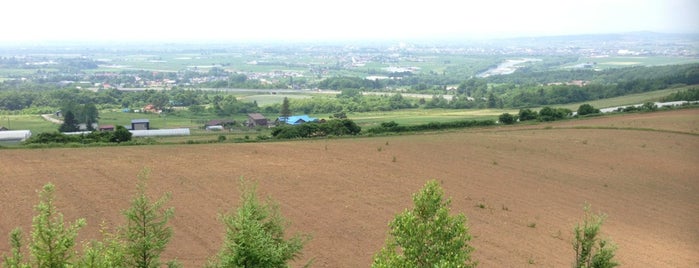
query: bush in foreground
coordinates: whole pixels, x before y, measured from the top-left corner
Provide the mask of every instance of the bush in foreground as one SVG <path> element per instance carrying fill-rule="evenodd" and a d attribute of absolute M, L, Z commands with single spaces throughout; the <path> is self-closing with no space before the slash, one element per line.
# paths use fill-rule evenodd
<path fill-rule="evenodd" d="M 171 237 L 173 232 L 172 227 L 167 225 L 168 221 L 174 216 L 174 208 L 165 208 L 164 205 L 171 198 L 169 193 L 156 200 L 152 201 L 146 194 L 146 190 L 147 170 L 144 170 L 139 176 L 140 181 L 137 187 L 138 191 L 136 196 L 131 201 L 131 206 L 126 210 L 123 213 L 127 220 L 127 224 L 124 228 L 124 245 L 126 261 L 129 267 L 138 267 L 142 268 L 161 267 L 160 257 Z"/>
<path fill-rule="evenodd" d="M 223 215 L 221 219 L 225 225 L 226 231 L 223 246 L 215 258 L 209 261 L 208 267 L 266 267 L 270 268 L 281 267 L 288 267 L 288 262 L 299 257 L 304 245 L 308 240 L 308 236 L 295 235 L 285 240 L 285 228 L 288 222 L 280 215 L 278 205 L 269 200 L 265 202 L 260 202 L 257 197 L 255 185 L 247 185 L 245 181 L 241 181 L 241 202 L 236 211 Z"/>
<path fill-rule="evenodd" d="M 613 259 L 615 255 L 616 246 L 606 240 L 599 237 L 601 226 L 606 216 L 605 214 L 596 215 L 591 213 L 589 205 L 584 207 L 585 213 L 582 224 L 578 224 L 574 229 L 574 239 L 572 244 L 575 251 L 575 259 L 574 268 L 612 268 L 620 265 Z"/>
<path fill-rule="evenodd" d="M 385 246 L 375 255 L 372 267 L 378 268 L 383 267 L 389 268 L 396 267 L 416 267 L 420 268 L 435 267 L 475 267 L 476 263 L 471 260 L 471 254 L 474 248 L 468 244 L 471 238 L 466 222 L 466 217 L 462 214 L 450 216 L 449 211 L 450 199 L 444 200 L 444 193 L 437 181 L 431 180 L 420 191 L 413 196 L 415 207 L 411 210 L 406 210 L 402 213 L 397 215 L 389 225 L 391 229 Z"/>
<path fill-rule="evenodd" d="M 117 230 L 121 231 L 114 234 L 106 232 L 103 225 L 103 241 L 92 241 L 82 244 L 82 255 L 76 257 L 75 245 L 78 232 L 87 222 L 82 218 L 67 226 L 63 223 L 63 216 L 54 205 L 54 197 L 55 187 L 50 183 L 45 185 L 40 193 L 40 202 L 35 208 L 37 214 L 33 219 L 31 235 L 28 246 L 30 256 L 26 260 L 23 254 L 23 236 L 20 228 L 14 229 L 10 234 L 10 243 L 11 247 L 9 256 L 4 256 L 2 266 L 7 268 L 46 267 L 135 267 L 143 268 L 160 267 L 159 257 L 172 234 L 172 229 L 166 225 L 173 212 L 172 208 L 166 209 L 161 208 L 168 199 L 169 194 L 155 201 L 151 202 L 145 194 L 145 172 L 138 186 L 139 194 L 132 200 L 131 207 L 124 212 L 129 224 Z M 180 267 L 179 263 L 175 261 L 169 261 L 167 267 Z"/>
<path fill-rule="evenodd" d="M 31 237 L 28 245 L 31 258 L 29 263 L 26 263 L 22 253 L 22 231 L 18 228 L 13 230 L 10 235 L 11 253 L 11 257 L 5 257 L 3 267 L 66 267 L 72 265 L 74 257 L 74 252 L 73 248 L 76 243 L 77 232 L 86 224 L 84 219 L 78 219 L 73 224 L 65 225 L 63 218 L 63 214 L 58 211 L 54 204 L 54 198 L 55 186 L 50 183 L 45 185 L 39 194 L 40 198 L 40 202 L 34 207 L 37 214 L 32 221 L 32 226 Z"/>

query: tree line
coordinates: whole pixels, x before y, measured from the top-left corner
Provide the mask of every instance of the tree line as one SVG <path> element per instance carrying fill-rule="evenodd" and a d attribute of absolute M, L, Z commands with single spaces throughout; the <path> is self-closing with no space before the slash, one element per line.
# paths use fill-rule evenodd
<path fill-rule="evenodd" d="M 122 211 L 127 223 L 111 231 L 103 226 L 102 239 L 83 242 L 81 255 L 75 249 L 78 231 L 88 223 L 82 218 L 67 224 L 54 203 L 55 186 L 50 183 L 45 185 L 39 194 L 39 202 L 36 206 L 29 239 L 25 239 L 22 229 L 17 227 L 10 232 L 10 251 L 3 255 L 2 267 L 11 268 L 46 267 L 136 267 L 140 268 L 161 267 L 183 267 L 176 259 L 164 261 L 161 257 L 174 233 L 169 222 L 174 218 L 175 208 L 165 206 L 171 198 L 170 192 L 154 199 L 146 195 L 147 181 L 147 170 L 139 175 L 136 195 L 131 199 L 129 207 Z M 472 245 L 467 218 L 462 214 L 450 215 L 451 198 L 445 198 L 443 189 L 436 180 L 430 180 L 412 196 L 414 207 L 397 214 L 389 224 L 389 230 L 385 244 L 374 256 L 371 266 L 377 268 L 410 267 L 476 267 L 478 262 L 471 257 L 475 249 Z M 297 260 L 302 256 L 303 247 L 312 237 L 307 234 L 285 234 L 289 222 L 281 216 L 278 205 L 271 199 L 258 200 L 256 184 L 240 179 L 240 199 L 238 207 L 222 215 L 220 219 L 225 228 L 224 241 L 217 253 L 210 257 L 203 267 L 288 267 L 290 261 Z M 608 240 L 600 237 L 600 229 L 606 215 L 592 213 L 590 207 L 586 204 L 584 220 L 573 228 L 574 238 L 572 242 L 574 257 L 573 268 L 611 268 L 619 265 L 615 258 L 616 246 Z M 305 268 L 312 265 L 312 259 L 306 262 Z"/>
<path fill-rule="evenodd" d="M 363 96 L 363 92 L 374 89 L 376 81 L 353 77 L 337 77 L 324 79 L 320 84 L 343 90 L 335 98 L 319 97 L 292 100 L 293 109 L 307 113 L 322 113 L 384 111 L 413 108 L 481 109 L 486 108 L 519 108 L 589 101 L 668 88 L 674 86 L 699 84 L 699 64 L 622 68 L 602 71 L 584 70 L 543 71 L 537 72 L 521 71 L 513 74 L 461 80 L 453 90 L 447 90 L 446 84 L 439 85 L 433 90 L 407 90 L 414 92 L 433 94 L 433 98 L 423 99 L 406 98 L 399 93 L 382 96 Z M 39 113 L 48 113 L 71 102 L 80 105 L 93 105 L 139 109 L 150 103 L 157 109 L 167 111 L 175 106 L 188 107 L 196 113 L 209 113 L 224 116 L 240 113 L 258 112 L 279 113 L 279 105 L 260 107 L 254 102 L 244 102 L 225 92 L 206 91 L 194 88 L 175 87 L 171 90 L 150 90 L 127 92 L 112 88 L 100 89 L 95 92 L 73 88 L 57 88 L 39 84 L 19 84 L 12 86 L 6 81 L 0 84 L 0 110 L 22 110 Z M 586 81 L 584 86 L 559 83 L 571 79 Z M 237 78 L 244 82 L 246 78 Z M 444 98 L 450 94 L 450 99 Z"/>

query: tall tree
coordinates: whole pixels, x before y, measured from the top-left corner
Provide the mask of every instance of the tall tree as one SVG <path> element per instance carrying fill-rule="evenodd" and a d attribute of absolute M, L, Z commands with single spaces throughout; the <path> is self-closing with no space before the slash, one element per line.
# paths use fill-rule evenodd
<path fill-rule="evenodd" d="M 246 184 L 245 180 L 241 180 L 241 203 L 238 209 L 222 216 L 222 220 L 226 228 L 224 243 L 216 258 L 210 261 L 209 267 L 288 267 L 287 262 L 299 257 L 304 244 L 308 241 L 308 237 L 297 234 L 286 240 L 284 235 L 287 222 L 279 213 L 279 207 L 269 199 L 262 203 L 258 201 L 255 185 Z"/>
<path fill-rule="evenodd" d="M 170 194 L 168 193 L 153 202 L 146 194 L 146 184 L 148 171 L 144 170 L 139 176 L 139 183 L 137 186 L 137 193 L 135 197 L 131 202 L 131 206 L 124 212 L 127 222 L 124 232 L 126 259 L 128 266 L 142 268 L 160 267 L 160 257 L 171 237 L 173 232 L 171 228 L 167 224 L 174 214 L 174 208 L 164 208 L 165 203 L 170 200 Z"/>
<path fill-rule="evenodd" d="M 286 96 L 283 100 L 283 102 L 280 111 L 281 118 L 286 122 L 286 121 L 291 115 L 291 113 L 289 101 L 287 97 Z"/>
<path fill-rule="evenodd" d="M 476 263 L 471 260 L 471 254 L 474 248 L 468 244 L 471 238 L 466 222 L 466 217 L 462 214 L 450 216 L 449 211 L 450 199 L 444 200 L 444 192 L 437 181 L 431 180 L 417 193 L 413 197 L 415 208 L 405 211 L 397 216 L 389 225 L 391 229 L 385 247 L 375 255 L 372 267 L 415 267 L 419 268 L 436 267 L 475 267 Z"/>
<path fill-rule="evenodd" d="M 56 268 L 69 266 L 73 257 L 73 249 L 78 230 L 82 228 L 86 223 L 84 219 L 79 219 L 69 226 L 65 226 L 62 213 L 58 212 L 54 204 L 54 198 L 55 186 L 50 183 L 45 185 L 40 193 L 40 202 L 35 208 L 37 215 L 33 218 L 32 225 L 31 240 L 29 246 L 30 251 L 35 261 L 36 267 L 45 267 Z"/>
<path fill-rule="evenodd" d="M 95 105 L 93 104 L 87 104 L 83 106 L 83 113 L 84 119 L 83 123 L 85 123 L 88 130 L 92 131 L 93 130 L 94 130 L 93 124 L 98 122 L 99 114 L 98 116 L 98 111 Z"/>
<path fill-rule="evenodd" d="M 74 113 L 71 111 L 66 111 L 64 114 L 64 121 L 59 128 L 60 133 L 61 132 L 74 132 L 79 130 L 78 126 L 78 122 L 75 117 Z"/>

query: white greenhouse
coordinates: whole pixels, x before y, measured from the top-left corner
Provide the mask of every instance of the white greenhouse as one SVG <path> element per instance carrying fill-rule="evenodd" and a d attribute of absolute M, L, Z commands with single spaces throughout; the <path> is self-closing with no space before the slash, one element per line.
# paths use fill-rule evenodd
<path fill-rule="evenodd" d="M 25 140 L 31 137 L 32 134 L 30 130 L 10 130 L 6 131 L 0 131 L 0 141 L 20 142 Z"/>
<path fill-rule="evenodd" d="M 133 137 L 143 137 L 166 136 L 189 136 L 190 134 L 190 129 L 188 128 L 177 128 L 175 129 L 168 129 L 146 130 L 130 130 L 130 133 L 131 131 Z"/>

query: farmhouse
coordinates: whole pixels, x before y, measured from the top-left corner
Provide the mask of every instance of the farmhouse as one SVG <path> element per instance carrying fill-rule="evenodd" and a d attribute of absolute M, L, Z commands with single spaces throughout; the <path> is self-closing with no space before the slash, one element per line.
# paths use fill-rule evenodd
<path fill-rule="evenodd" d="M 251 127 L 256 127 L 261 126 L 259 127 L 264 127 L 268 126 L 268 119 L 263 115 L 259 113 L 250 113 L 252 114 L 248 114 L 248 118 L 246 122 L 245 121 L 246 126 Z"/>
<path fill-rule="evenodd" d="M 150 124 L 148 119 L 135 119 L 131 121 L 131 130 L 146 130 L 150 129 Z"/>
<path fill-rule="evenodd" d="M 4 131 L 0 131 L 0 141 L 19 142 L 24 141 L 29 138 L 32 134 L 30 130 L 8 130 Z"/>
<path fill-rule="evenodd" d="M 154 104 L 149 104 L 142 108 L 144 113 L 161 113 L 162 111 L 157 109 Z"/>
<path fill-rule="evenodd" d="M 101 131 L 113 131 L 115 130 L 115 126 L 113 125 L 101 125 L 103 126 L 99 126 L 98 130 Z"/>
<path fill-rule="evenodd" d="M 317 118 L 313 118 L 308 116 L 309 115 L 299 115 L 297 116 L 284 117 L 280 117 L 277 119 L 277 123 L 283 123 L 291 125 L 295 125 L 304 124 L 302 123 L 317 121 Z"/>

